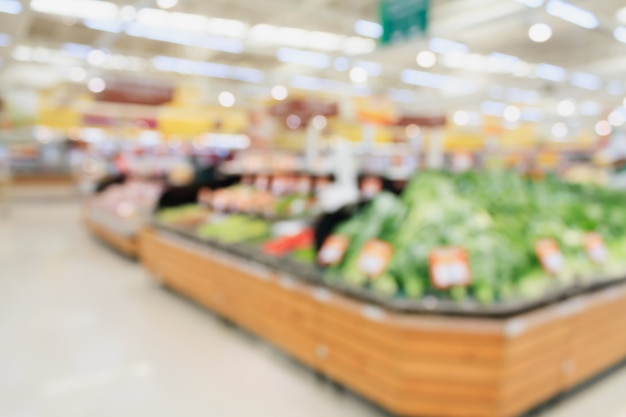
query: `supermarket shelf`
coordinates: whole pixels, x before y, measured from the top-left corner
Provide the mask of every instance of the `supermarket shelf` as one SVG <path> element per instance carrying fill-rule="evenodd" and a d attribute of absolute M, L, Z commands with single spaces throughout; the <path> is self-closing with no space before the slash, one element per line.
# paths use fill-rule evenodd
<path fill-rule="evenodd" d="M 36 186 L 59 185 L 71 185 L 74 183 L 74 179 L 71 175 L 59 174 L 17 174 L 12 177 L 12 182 L 14 185 L 25 186 Z"/>
<path fill-rule="evenodd" d="M 171 233 L 154 229 L 143 229 L 139 241 L 141 259 L 156 279 L 275 345 L 315 370 L 346 386 L 393 413 L 404 416 L 467 417 L 511 417 L 519 415 L 569 390 L 622 360 L 626 354 L 626 286 L 618 285 L 585 294 L 506 319 L 438 316 L 400 313 L 345 296 L 313 281 L 301 280 L 265 264 Z"/>
<path fill-rule="evenodd" d="M 137 258 L 139 253 L 137 239 L 135 235 L 123 235 L 115 232 L 85 217 L 84 222 L 85 226 L 91 234 L 114 249 L 131 258 Z"/>

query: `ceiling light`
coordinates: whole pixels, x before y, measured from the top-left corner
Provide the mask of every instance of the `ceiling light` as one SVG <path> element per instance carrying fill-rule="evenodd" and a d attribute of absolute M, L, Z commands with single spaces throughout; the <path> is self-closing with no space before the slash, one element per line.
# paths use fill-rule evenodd
<path fill-rule="evenodd" d="M 322 130 L 327 126 L 327 118 L 321 115 L 316 115 L 312 120 L 312 124 L 315 129 Z"/>
<path fill-rule="evenodd" d="M 276 55 L 279 61 L 289 63 L 291 63 L 318 68 L 327 68 L 330 64 L 330 58 L 328 55 L 320 53 L 288 48 L 280 48 Z"/>
<path fill-rule="evenodd" d="M 409 124 L 405 129 L 405 133 L 408 138 L 418 138 L 421 133 L 421 129 L 418 125 L 414 124 Z"/>
<path fill-rule="evenodd" d="M 381 65 L 377 63 L 365 61 L 359 61 L 355 63 L 356 66 L 365 69 L 368 75 L 369 76 L 376 77 L 380 75 L 382 71 L 381 69 Z"/>
<path fill-rule="evenodd" d="M 626 27 L 624 27 L 620 26 L 613 31 L 615 39 L 621 42 L 626 43 Z"/>
<path fill-rule="evenodd" d="M 516 0 L 516 1 L 525 5 L 529 7 L 538 8 L 542 6 L 544 2 L 544 0 Z"/>
<path fill-rule="evenodd" d="M 617 80 L 611 80 L 607 85 L 607 90 L 611 95 L 622 96 L 625 92 L 624 85 L 621 81 Z"/>
<path fill-rule="evenodd" d="M 287 126 L 291 129 L 296 129 L 300 127 L 301 125 L 301 120 L 299 116 L 295 115 L 292 114 L 287 117 L 286 122 Z"/>
<path fill-rule="evenodd" d="M 373 52 L 376 48 L 376 42 L 372 39 L 365 38 L 359 37 L 350 37 L 344 40 L 342 51 L 348 55 L 356 55 L 365 54 Z"/>
<path fill-rule="evenodd" d="M 178 0 L 157 0 L 157 6 L 163 9 L 169 9 L 174 7 L 178 4 Z"/>
<path fill-rule="evenodd" d="M 23 8 L 21 2 L 18 0 L 4 0 L 0 1 L 0 13 L 5 13 L 15 15 L 17 15 L 21 13 Z"/>
<path fill-rule="evenodd" d="M 368 78 L 368 74 L 366 70 L 364 68 L 358 67 L 353 67 L 350 71 L 349 75 L 350 79 L 353 83 L 356 83 L 361 84 L 367 82 Z"/>
<path fill-rule="evenodd" d="M 598 76 L 591 74 L 579 72 L 576 72 L 571 75 L 570 80 L 571 84 L 578 87 L 590 90 L 596 90 L 600 88 L 602 84 L 602 80 Z"/>
<path fill-rule="evenodd" d="M 88 81 L 88 89 L 93 93 L 99 93 L 103 92 L 106 88 L 106 83 L 103 79 L 96 77 L 92 78 Z"/>
<path fill-rule="evenodd" d="M 281 101 L 286 99 L 288 95 L 288 91 L 287 88 L 281 85 L 275 85 L 271 90 L 271 96 L 276 100 Z"/>
<path fill-rule="evenodd" d="M 546 24 L 542 23 L 538 23 L 531 26 L 528 33 L 530 39 L 535 42 L 540 43 L 546 42 L 548 40 L 552 37 L 552 30 L 550 26 Z"/>
<path fill-rule="evenodd" d="M 84 19 L 83 24 L 90 29 L 108 32 L 113 33 L 120 33 L 123 27 L 123 23 L 116 19 Z"/>
<path fill-rule="evenodd" d="M 405 103 L 411 103 L 415 102 L 416 98 L 416 94 L 412 91 L 403 89 L 391 88 L 387 92 L 387 97 L 391 100 L 396 102 Z"/>
<path fill-rule="evenodd" d="M 567 72 L 564 68 L 557 66 L 549 64 L 541 63 L 543 64 L 537 64 L 535 68 L 535 73 L 537 77 L 548 80 L 558 82 L 563 82 L 567 77 Z"/>
<path fill-rule="evenodd" d="M 501 116 L 507 107 L 504 103 L 490 101 L 486 101 L 481 104 L 481 111 L 485 114 L 495 116 Z"/>
<path fill-rule="evenodd" d="M 84 68 L 80 67 L 72 67 L 69 71 L 68 76 L 71 81 L 76 82 L 81 82 L 85 80 L 86 78 L 86 71 Z"/>
<path fill-rule="evenodd" d="M 503 115 L 504 119 L 509 122 L 515 122 L 519 120 L 521 116 L 521 112 L 519 108 L 515 106 L 507 106 L 504 110 Z"/>
<path fill-rule="evenodd" d="M 522 110 L 521 120 L 538 122 L 542 120 L 543 118 L 543 113 L 541 110 L 534 108 L 529 108 L 527 107 Z"/>
<path fill-rule="evenodd" d="M 576 106 L 575 105 L 571 100 L 561 100 L 557 105 L 557 112 L 560 116 L 567 117 L 571 116 L 574 114 Z"/>
<path fill-rule="evenodd" d="M 618 110 L 614 110 L 609 114 L 608 118 L 608 122 L 613 126 L 618 127 L 623 125 L 626 121 L 623 112 L 622 112 Z"/>
<path fill-rule="evenodd" d="M 591 12 L 561 0 L 550 0 L 546 6 L 547 13 L 554 16 L 587 29 L 593 29 L 599 26 L 599 22 L 596 16 Z"/>
<path fill-rule="evenodd" d="M 453 117 L 454 123 L 460 126 L 464 126 L 468 124 L 470 122 L 470 118 L 469 114 L 465 111 L 458 111 L 456 112 L 455 112 Z"/>
<path fill-rule="evenodd" d="M 584 115 L 587 116 L 596 116 L 600 114 L 602 110 L 602 107 L 600 103 L 593 101 L 586 101 L 582 103 L 581 103 L 579 107 L 579 112 Z"/>
<path fill-rule="evenodd" d="M 607 136 L 611 134 L 612 129 L 611 125 L 608 121 L 604 120 L 597 122 L 595 126 L 595 132 L 600 136 Z"/>
<path fill-rule="evenodd" d="M 102 50 L 96 49 L 94 49 L 87 54 L 87 62 L 91 65 L 95 66 L 99 66 L 103 65 L 106 61 L 108 56 L 108 54 Z"/>
<path fill-rule="evenodd" d="M 123 21 L 128 22 L 134 20 L 137 14 L 135 7 L 131 5 L 126 5 L 120 8 L 120 17 Z"/>
<path fill-rule="evenodd" d="M 568 133 L 568 128 L 566 124 L 561 122 L 554 124 L 551 129 L 551 132 L 554 137 L 561 139 L 566 137 Z"/>
<path fill-rule="evenodd" d="M 477 88 L 476 84 L 472 81 L 445 75 L 429 73 L 429 72 L 407 69 L 402 72 L 401 77 L 402 81 L 408 84 L 439 89 L 453 93 L 470 94 L 475 92 Z"/>
<path fill-rule="evenodd" d="M 226 91 L 219 93 L 218 100 L 220 105 L 224 107 L 232 107 L 235 103 L 235 96 L 230 92 Z"/>
<path fill-rule="evenodd" d="M 118 7 L 113 3 L 105 1 L 91 0 L 31 0 L 31 9 L 37 12 L 85 19 L 114 19 L 118 17 Z"/>
<path fill-rule="evenodd" d="M 434 66 L 435 65 L 437 60 L 437 57 L 433 52 L 426 50 L 418 53 L 416 59 L 417 64 L 422 67 L 426 68 L 430 68 Z"/>
<path fill-rule="evenodd" d="M 358 20 L 354 25 L 354 31 L 361 36 L 365 36 L 373 38 L 378 38 L 383 35 L 383 30 L 382 25 L 376 22 L 369 21 L 363 20 Z"/>
<path fill-rule="evenodd" d="M 469 49 L 467 45 L 458 42 L 436 37 L 432 37 L 429 42 L 429 49 L 434 52 L 442 54 L 455 53 L 468 53 Z"/>
<path fill-rule="evenodd" d="M 335 69 L 336 70 L 341 72 L 346 71 L 349 69 L 350 65 L 349 61 L 347 58 L 343 57 L 336 57 L 334 61 L 333 65 Z"/>

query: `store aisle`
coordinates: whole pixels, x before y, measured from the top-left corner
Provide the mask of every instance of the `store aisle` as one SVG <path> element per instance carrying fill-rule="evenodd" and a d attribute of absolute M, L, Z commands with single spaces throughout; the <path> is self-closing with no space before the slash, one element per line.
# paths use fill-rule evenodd
<path fill-rule="evenodd" d="M 364 401 L 319 382 L 313 375 L 264 344 L 223 324 L 208 312 L 161 288 L 148 279 L 142 268 L 97 244 L 81 228 L 79 221 L 80 210 L 76 203 L 58 201 L 49 204 L 19 203 L 10 219 L 0 217 L 0 416 L 7 417 L 172 417 L 228 416 L 317 417 L 386 416 Z M 626 417 L 626 402 L 622 394 L 626 385 L 626 370 L 613 375 L 542 415 L 546 417 L 580 417 L 592 415 L 607 417 Z"/>

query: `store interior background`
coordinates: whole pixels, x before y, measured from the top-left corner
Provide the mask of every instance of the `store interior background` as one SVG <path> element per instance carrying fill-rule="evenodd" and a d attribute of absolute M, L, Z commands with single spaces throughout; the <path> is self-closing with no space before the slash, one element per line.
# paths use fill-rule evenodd
<path fill-rule="evenodd" d="M 171 186 L 183 184 L 218 162 L 231 169 L 241 155 L 263 155 L 246 159 L 247 168 L 257 165 L 269 170 L 297 164 L 292 155 L 303 155 L 307 167 L 341 176 L 335 153 L 349 153 L 362 170 L 383 171 L 400 178 L 422 169 L 470 170 L 487 167 L 520 171 L 556 172 L 569 180 L 619 189 L 626 185 L 626 4 L 621 0 L 385 0 L 390 3 L 425 7 L 428 14 L 410 17 L 413 32 L 400 39 L 387 39 L 381 22 L 381 3 L 377 0 L 108 0 L 0 0 L 0 415 L 10 417 L 125 416 L 383 416 L 388 414 L 370 401 L 314 373 L 276 349 L 153 281 L 143 265 L 103 245 L 83 227 L 88 207 L 101 181 L 126 169 L 138 177 L 162 176 Z M 626 372 L 618 367 L 593 383 L 580 387 L 535 412 L 543 417 L 626 416 Z M 162 188 L 141 183 L 129 192 L 133 207 L 115 205 L 116 216 L 151 215 Z M 325 204 L 328 211 L 339 207 L 345 195 L 335 194 L 337 201 Z M 100 207 L 119 203 L 119 195 Z"/>

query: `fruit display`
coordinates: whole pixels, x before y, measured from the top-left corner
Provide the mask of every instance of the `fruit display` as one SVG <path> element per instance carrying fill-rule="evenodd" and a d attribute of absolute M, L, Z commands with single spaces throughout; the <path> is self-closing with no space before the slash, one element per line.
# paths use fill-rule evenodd
<path fill-rule="evenodd" d="M 328 267 L 325 274 L 328 282 L 369 290 L 386 297 L 419 300 L 428 297 L 459 302 L 475 301 L 484 305 L 516 300 L 533 300 L 555 291 L 589 281 L 601 275 L 616 276 L 626 271 L 626 214 L 621 193 L 597 187 L 568 184 L 551 177 L 541 181 L 533 181 L 513 173 L 493 172 L 454 174 L 430 172 L 416 175 L 409 183 L 400 197 L 384 192 L 375 197 L 364 209 L 337 227 L 320 250 L 318 261 Z"/>
<path fill-rule="evenodd" d="M 204 207 L 196 204 L 189 204 L 181 206 L 166 208 L 159 211 L 157 218 L 160 222 L 171 225 L 182 227 L 192 227 L 197 226 L 205 222 L 210 215 L 210 211 Z"/>
<path fill-rule="evenodd" d="M 122 184 L 118 184 L 112 185 L 92 199 L 91 206 L 105 212 L 123 219 L 144 216 L 152 212 L 156 206 L 163 189 L 162 184 L 153 181 L 137 180 L 130 180 Z"/>
<path fill-rule="evenodd" d="M 205 239 L 214 239 L 224 243 L 231 243 L 252 242 L 265 239 L 270 235 L 271 229 L 271 225 L 265 220 L 237 214 L 220 217 L 216 217 L 206 223 L 200 226 L 195 230 L 198 236 Z"/>

